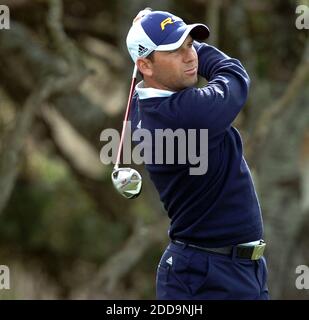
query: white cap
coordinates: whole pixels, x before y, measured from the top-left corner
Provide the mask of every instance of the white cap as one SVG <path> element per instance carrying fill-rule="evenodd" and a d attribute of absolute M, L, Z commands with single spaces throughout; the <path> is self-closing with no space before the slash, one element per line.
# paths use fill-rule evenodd
<path fill-rule="evenodd" d="M 203 24 L 185 24 L 181 18 L 167 12 L 159 11 L 152 11 L 135 22 L 133 24 L 128 33 L 126 41 L 128 50 L 134 62 L 135 63 L 138 58 L 148 56 L 153 51 L 168 51 L 177 49 L 182 45 L 188 35 L 190 34 L 194 40 L 203 40 L 209 37 L 209 30 L 207 26 Z"/>

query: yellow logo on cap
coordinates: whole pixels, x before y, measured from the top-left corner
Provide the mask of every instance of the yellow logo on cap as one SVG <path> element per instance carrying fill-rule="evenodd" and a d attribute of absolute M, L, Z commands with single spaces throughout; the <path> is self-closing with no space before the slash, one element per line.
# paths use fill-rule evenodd
<path fill-rule="evenodd" d="M 173 24 L 174 22 L 170 16 L 169 18 L 167 18 L 161 22 L 161 26 L 162 32 L 165 28 L 165 25 L 169 24 Z"/>

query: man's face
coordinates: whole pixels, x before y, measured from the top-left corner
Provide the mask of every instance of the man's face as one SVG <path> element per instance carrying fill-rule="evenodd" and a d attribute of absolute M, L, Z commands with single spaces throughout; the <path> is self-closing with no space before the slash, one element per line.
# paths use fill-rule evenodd
<path fill-rule="evenodd" d="M 188 87 L 193 86 L 197 83 L 197 75 L 198 59 L 196 51 L 193 45 L 193 38 L 189 35 L 184 42 L 181 47 L 173 51 L 155 51 L 149 65 L 149 70 L 143 75 L 147 86 L 165 90 L 178 91 Z"/>

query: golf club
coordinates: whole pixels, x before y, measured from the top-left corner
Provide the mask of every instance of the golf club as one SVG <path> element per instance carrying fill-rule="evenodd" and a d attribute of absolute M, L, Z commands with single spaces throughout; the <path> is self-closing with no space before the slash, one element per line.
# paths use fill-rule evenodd
<path fill-rule="evenodd" d="M 121 155 L 122 147 L 126 129 L 126 124 L 128 119 L 130 108 L 132 98 L 135 86 L 136 81 L 137 69 L 136 64 L 134 67 L 128 100 L 123 125 L 120 142 L 117 155 L 116 161 L 111 176 L 113 184 L 117 191 L 123 196 L 128 199 L 132 199 L 137 197 L 140 194 L 142 185 L 142 178 L 140 174 L 134 169 L 128 167 L 124 168 L 119 168 L 120 159 Z"/>
<path fill-rule="evenodd" d="M 129 94 L 123 125 L 120 142 L 117 155 L 116 161 L 111 176 L 113 184 L 116 190 L 123 196 L 128 199 L 132 199 L 138 197 L 141 191 L 142 185 L 142 178 L 138 171 L 134 169 L 128 167 L 124 168 L 119 168 L 119 166 L 124 137 L 125 137 L 126 125 L 128 119 L 130 108 L 132 98 L 136 82 L 137 71 L 137 67 L 135 63 L 131 83 Z M 153 10 L 148 7 L 143 10 L 139 12 L 138 16 L 133 20 L 135 21 Z"/>

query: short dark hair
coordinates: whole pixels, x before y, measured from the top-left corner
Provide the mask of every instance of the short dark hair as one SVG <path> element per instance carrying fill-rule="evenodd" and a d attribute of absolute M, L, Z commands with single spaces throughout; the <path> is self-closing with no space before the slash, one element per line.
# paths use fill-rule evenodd
<path fill-rule="evenodd" d="M 156 51 L 152 51 L 146 58 L 153 62 L 154 62 L 154 52 Z"/>

